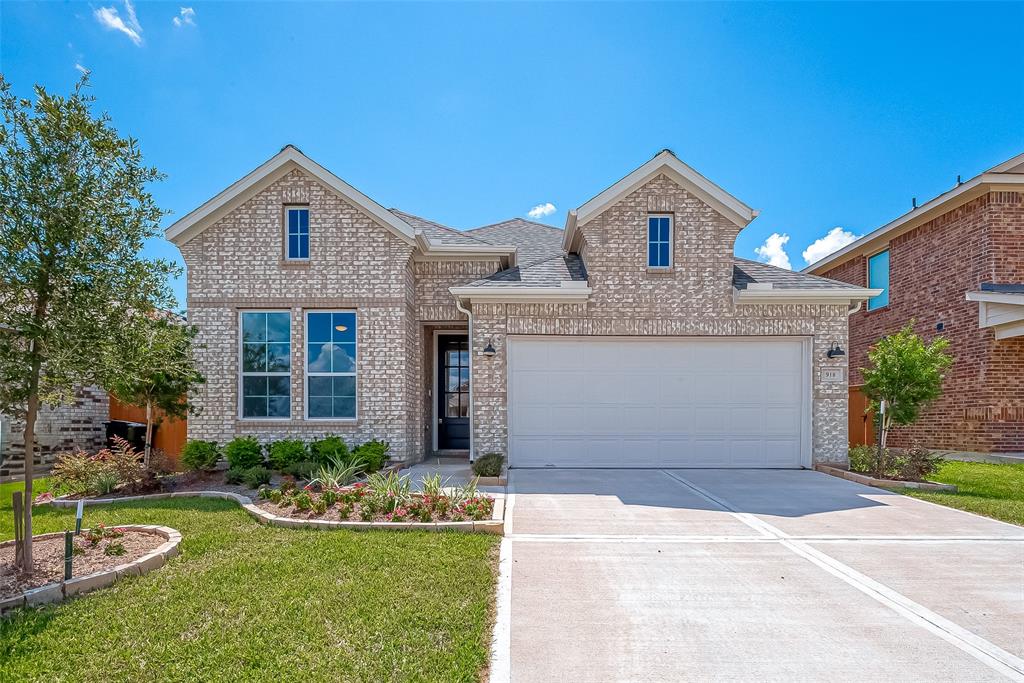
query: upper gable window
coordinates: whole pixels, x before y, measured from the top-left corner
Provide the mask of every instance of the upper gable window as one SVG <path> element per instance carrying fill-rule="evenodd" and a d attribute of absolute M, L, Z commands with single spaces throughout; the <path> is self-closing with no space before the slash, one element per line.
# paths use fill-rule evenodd
<path fill-rule="evenodd" d="M 887 306 L 889 302 L 890 264 L 890 253 L 888 249 L 868 258 L 868 287 L 874 289 L 883 289 L 882 293 L 869 299 L 867 307 L 869 311 L 878 309 Z"/>
<path fill-rule="evenodd" d="M 671 268 L 672 247 L 672 232 L 673 226 L 672 215 L 648 215 L 648 268 Z"/>
<path fill-rule="evenodd" d="M 290 260 L 304 260 L 309 258 L 309 207 L 287 207 L 285 212 L 286 216 L 286 257 Z"/>

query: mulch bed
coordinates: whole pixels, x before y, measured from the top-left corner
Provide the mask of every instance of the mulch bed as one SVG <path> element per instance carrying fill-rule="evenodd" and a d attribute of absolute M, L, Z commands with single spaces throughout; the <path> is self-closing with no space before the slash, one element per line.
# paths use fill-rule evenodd
<path fill-rule="evenodd" d="M 74 555 L 72 567 L 73 577 L 83 576 L 133 561 L 154 550 L 166 541 L 162 536 L 126 529 L 121 537 L 103 539 L 93 546 L 82 535 L 76 536 L 73 542 L 75 547 L 82 550 Z M 15 549 L 13 545 L 0 548 L 0 598 L 11 597 L 29 589 L 62 581 L 64 576 L 64 537 L 37 539 L 33 542 L 34 571 L 30 578 L 17 573 L 13 565 Z M 111 543 L 121 543 L 127 552 L 121 555 L 106 555 L 105 550 Z"/>

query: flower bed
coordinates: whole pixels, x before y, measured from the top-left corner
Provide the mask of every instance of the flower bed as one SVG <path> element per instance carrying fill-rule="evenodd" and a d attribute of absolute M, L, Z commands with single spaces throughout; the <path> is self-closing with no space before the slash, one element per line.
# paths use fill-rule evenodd
<path fill-rule="evenodd" d="M 382 475 L 371 475 L 366 481 L 344 486 L 328 486 L 308 485 L 300 489 L 287 481 L 277 488 L 264 487 L 259 490 L 259 506 L 276 516 L 296 519 L 374 522 L 416 522 L 420 523 L 478 521 L 489 520 L 494 510 L 494 499 L 477 491 L 474 483 L 459 487 L 445 487 L 439 476 L 423 478 L 420 483 L 422 491 L 413 491 L 409 478 L 389 473 Z"/>
<path fill-rule="evenodd" d="M 106 527 L 101 525 L 93 529 L 85 529 L 73 541 L 72 580 L 64 581 L 64 532 L 36 535 L 33 540 L 34 572 L 29 578 L 16 571 L 13 565 L 15 548 L 13 540 L 0 543 L 0 612 L 17 607 L 59 601 L 65 597 L 110 585 L 117 579 L 126 575 L 139 575 L 161 566 L 176 553 L 181 537 L 177 531 L 166 527 L 133 525 Z"/>

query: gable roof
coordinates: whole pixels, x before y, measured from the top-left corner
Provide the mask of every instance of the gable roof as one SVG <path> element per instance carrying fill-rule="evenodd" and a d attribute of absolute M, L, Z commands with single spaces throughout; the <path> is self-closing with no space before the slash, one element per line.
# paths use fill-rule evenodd
<path fill-rule="evenodd" d="M 664 174 L 711 206 L 740 228 L 745 227 L 758 215 L 758 211 L 751 208 L 683 162 L 670 150 L 664 149 L 647 162 L 576 209 L 569 212 L 564 233 L 563 246 L 567 251 L 571 249 L 577 226 L 584 224 L 624 197 L 660 174 Z"/>
<path fill-rule="evenodd" d="M 518 250 L 517 260 L 519 265 L 524 267 L 545 259 L 564 254 L 562 247 L 563 230 L 559 228 L 519 218 L 515 218 L 469 230 L 465 233 L 490 243 L 511 244 L 516 246 Z"/>
<path fill-rule="evenodd" d="M 415 241 L 415 231 L 413 227 L 305 155 L 297 148 L 289 144 L 282 148 L 280 152 L 212 198 L 165 229 L 166 238 L 179 246 L 187 242 L 236 207 L 291 171 L 297 169 L 304 171 L 357 207 L 397 236 L 411 243 Z"/>
<path fill-rule="evenodd" d="M 890 240 L 991 191 L 1009 190 L 1019 192 L 1024 190 L 1024 154 L 1020 154 L 1002 163 L 997 165 L 906 213 L 803 269 L 803 273 L 821 273 L 863 253 L 872 252 L 882 249 Z"/>
<path fill-rule="evenodd" d="M 388 210 L 426 236 L 432 244 L 447 245 L 480 245 L 493 243 L 473 237 L 466 231 L 461 231 L 441 224 L 394 208 Z"/>

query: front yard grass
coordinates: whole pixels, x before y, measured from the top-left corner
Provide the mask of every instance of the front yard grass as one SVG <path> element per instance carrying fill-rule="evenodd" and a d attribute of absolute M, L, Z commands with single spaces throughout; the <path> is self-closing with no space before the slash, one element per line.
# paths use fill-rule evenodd
<path fill-rule="evenodd" d="M 0 622 L 0 667 L 3 680 L 144 681 L 161 680 L 275 680 L 286 681 L 353 680 L 376 681 L 421 680 L 476 681 L 488 660 L 497 536 L 453 533 L 281 529 L 259 525 L 233 502 L 214 499 L 184 498 L 85 507 L 84 524 L 164 524 L 182 532 L 181 555 L 147 576 L 125 579 L 106 589 L 51 607 L 18 611 Z M 35 534 L 74 528 L 73 509 L 35 508 Z M 18 484 L 0 485 L 0 541 L 14 537 L 10 495 Z"/>
<path fill-rule="evenodd" d="M 958 493 L 920 491 L 912 489 L 902 489 L 904 494 L 925 500 L 983 515 L 1014 524 L 1024 526 L 1024 464 L 998 464 L 952 461 L 946 461 L 935 474 L 929 476 L 928 480 L 957 485 Z"/>

